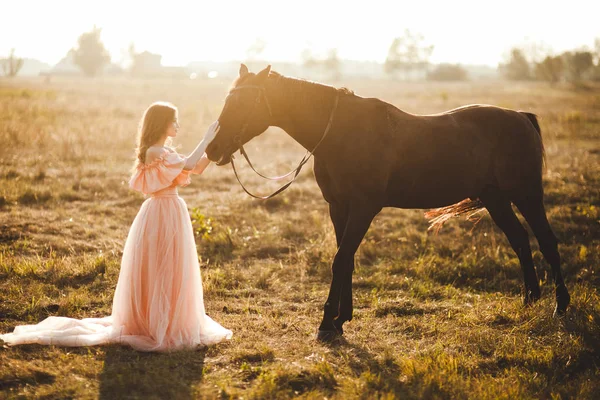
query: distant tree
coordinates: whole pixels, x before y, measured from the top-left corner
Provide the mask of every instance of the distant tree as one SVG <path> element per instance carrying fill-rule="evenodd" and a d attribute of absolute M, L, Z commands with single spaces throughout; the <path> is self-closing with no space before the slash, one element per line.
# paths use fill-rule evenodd
<path fill-rule="evenodd" d="M 110 60 L 110 56 L 100 39 L 101 29 L 94 26 L 92 31 L 83 33 L 78 39 L 78 45 L 73 51 L 74 63 L 88 76 L 95 76 Z"/>
<path fill-rule="evenodd" d="M 256 60 L 264 51 L 267 45 L 267 42 L 263 39 L 261 38 L 257 38 L 252 45 L 248 48 L 246 52 L 247 58 L 249 60 Z"/>
<path fill-rule="evenodd" d="M 531 79 L 531 71 L 529 63 L 524 55 L 523 50 L 516 48 L 512 48 L 510 58 L 507 63 L 499 65 L 499 69 L 502 74 L 508 79 L 513 80 L 527 80 Z"/>
<path fill-rule="evenodd" d="M 438 81 L 463 81 L 468 79 L 468 72 L 461 65 L 457 64 L 440 64 L 427 74 L 427 80 Z"/>
<path fill-rule="evenodd" d="M 566 67 L 567 77 L 570 82 L 580 82 L 586 78 L 586 73 L 590 72 L 594 66 L 592 53 L 588 51 L 577 51 L 573 52 L 567 52 L 563 53 L 562 57 Z"/>
<path fill-rule="evenodd" d="M 133 70 L 135 61 L 136 53 L 137 55 L 134 42 L 130 42 L 130 43 L 127 50 L 127 64 L 130 70 Z"/>
<path fill-rule="evenodd" d="M 9 58 L 1 60 L 3 72 L 5 76 L 12 77 L 16 76 L 23 65 L 23 59 L 15 57 L 14 53 L 16 52 L 14 48 L 10 50 Z"/>
<path fill-rule="evenodd" d="M 301 53 L 301 57 L 303 66 L 306 68 L 312 68 L 317 67 L 319 63 L 315 56 L 310 48 L 305 48 Z"/>
<path fill-rule="evenodd" d="M 384 66 L 384 71 L 390 75 L 394 75 L 398 72 L 402 72 L 405 78 L 413 71 L 425 70 L 429 63 L 429 59 L 434 48 L 432 44 L 428 46 L 424 44 L 424 37 L 419 34 L 413 34 L 407 29 L 402 36 L 394 38 L 390 47 L 388 53 Z"/>
<path fill-rule="evenodd" d="M 403 68 L 403 62 L 400 58 L 398 49 L 401 43 L 401 38 L 394 38 L 393 41 L 388 50 L 388 54 L 385 61 L 384 66 L 384 70 L 386 73 L 391 75 L 396 73 L 396 71 Z"/>
<path fill-rule="evenodd" d="M 334 48 L 329 50 L 327 57 L 323 62 L 324 68 L 331 73 L 332 79 L 337 80 L 341 79 L 341 62 L 338 55 L 337 49 Z"/>
<path fill-rule="evenodd" d="M 553 53 L 551 47 L 543 42 L 528 42 L 519 47 L 520 51 L 529 63 L 532 66 L 543 61 L 545 58 Z"/>
<path fill-rule="evenodd" d="M 591 75 L 591 79 L 595 81 L 600 81 L 600 38 L 596 38 L 598 39 L 595 39 L 595 52 L 594 56 L 595 60 L 595 64 L 592 71 Z"/>
<path fill-rule="evenodd" d="M 562 78 L 564 73 L 565 67 L 562 56 L 547 56 L 544 60 L 538 63 L 536 63 L 534 71 L 535 76 L 537 79 L 549 82 L 553 84 L 559 82 Z"/>
<path fill-rule="evenodd" d="M 329 74 L 331 79 L 336 80 L 340 79 L 341 75 L 341 61 L 338 54 L 338 50 L 334 48 L 328 50 L 326 56 L 320 55 L 315 55 L 310 48 L 305 48 L 301 53 L 302 64 L 304 68 L 313 70 L 315 74 L 322 75 Z"/>

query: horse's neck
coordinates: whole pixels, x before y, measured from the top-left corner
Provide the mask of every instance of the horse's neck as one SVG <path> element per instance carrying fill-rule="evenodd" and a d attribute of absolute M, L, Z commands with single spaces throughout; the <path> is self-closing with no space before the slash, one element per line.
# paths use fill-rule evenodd
<path fill-rule="evenodd" d="M 284 88 L 273 87 L 268 91 L 273 111 L 273 125 L 281 128 L 300 144 L 308 150 L 313 150 L 321 138 L 326 128 L 333 103 L 335 95 L 335 91 L 331 90 L 331 100 L 328 98 L 311 100 L 310 96 L 293 96 Z"/>

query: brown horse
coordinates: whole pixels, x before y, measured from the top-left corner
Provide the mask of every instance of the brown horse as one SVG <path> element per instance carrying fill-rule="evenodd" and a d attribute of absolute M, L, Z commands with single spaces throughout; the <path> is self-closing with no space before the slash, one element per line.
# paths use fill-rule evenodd
<path fill-rule="evenodd" d="M 314 152 L 314 175 L 325 199 L 329 204 L 330 216 L 334 226 L 338 248 L 332 267 L 333 278 L 318 335 L 319 340 L 328 341 L 343 333 L 342 324 L 352 319 L 352 277 L 355 253 L 375 216 L 385 207 L 436 209 L 430 214 L 438 224 L 451 216 L 485 207 L 498 227 L 504 232 L 517 255 L 523 272 L 525 289 L 524 302 L 528 304 L 540 298 L 540 290 L 533 261 L 527 232 L 514 213 L 511 204 L 516 205 L 534 232 L 544 256 L 551 266 L 555 285 L 556 302 L 555 315 L 564 313 L 571 300 L 561 274 L 557 240 L 547 220 L 543 202 L 542 176 L 544 152 L 540 128 L 534 114 L 486 105 L 471 105 L 432 115 L 412 115 L 376 98 L 362 98 L 348 90 L 283 76 L 267 68 L 254 75 L 242 64 L 239 75 L 230 91 L 219 119 L 221 130 L 207 149 L 208 158 L 222 165 L 229 163 L 232 155 L 243 144 L 272 126 L 280 127 L 306 149 Z"/>

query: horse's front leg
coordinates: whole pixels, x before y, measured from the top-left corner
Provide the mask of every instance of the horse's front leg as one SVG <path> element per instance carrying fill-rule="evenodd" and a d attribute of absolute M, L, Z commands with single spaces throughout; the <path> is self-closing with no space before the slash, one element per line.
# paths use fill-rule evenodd
<path fill-rule="evenodd" d="M 333 323 L 339 335 L 343 335 L 343 324 L 347 321 L 351 321 L 353 316 L 352 280 L 354 268 L 354 256 L 351 262 L 351 266 L 348 274 L 344 277 L 346 278 L 342 284 L 342 289 L 340 299 L 339 309 L 337 318 L 334 319 Z"/>
<path fill-rule="evenodd" d="M 352 275 L 354 268 L 354 258 L 352 258 L 352 264 L 350 268 L 349 279 L 348 279 L 342 283 L 338 316 L 334 321 L 334 326 L 339 334 L 343 335 L 343 322 L 352 320 L 352 314 L 353 310 L 352 303 Z M 341 243 L 348 218 L 348 204 L 330 203 L 329 206 L 330 217 L 334 227 L 336 239 L 336 249 L 339 249 Z"/>
<path fill-rule="evenodd" d="M 374 217 L 380 210 L 370 210 L 364 207 L 350 207 L 347 214 L 346 224 L 333 262 L 332 269 L 333 275 L 329 295 L 324 307 L 324 315 L 317 337 L 318 340 L 327 342 L 333 340 L 342 333 L 336 327 L 337 323 L 340 328 L 344 321 L 351 319 L 352 310 L 351 295 L 352 274 L 354 263 L 354 256 Z M 349 290 L 344 298 L 344 302 L 341 303 L 343 288 L 348 286 Z M 341 322 L 335 322 L 337 317 Z M 345 300 L 350 299 L 349 303 Z"/>

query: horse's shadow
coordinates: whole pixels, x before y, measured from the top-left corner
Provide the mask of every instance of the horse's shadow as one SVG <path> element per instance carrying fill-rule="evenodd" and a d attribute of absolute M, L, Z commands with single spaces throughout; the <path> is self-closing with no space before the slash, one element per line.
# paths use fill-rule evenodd
<path fill-rule="evenodd" d="M 205 347 L 194 351 L 182 351 L 163 353 L 149 353 L 139 352 L 129 348 L 116 345 L 107 346 L 103 369 L 99 378 L 100 383 L 99 394 L 99 399 L 109 399 L 166 398 L 189 399 L 195 398 L 194 391 L 194 386 L 202 380 L 204 372 Z"/>
<path fill-rule="evenodd" d="M 385 356 L 379 357 L 374 356 L 373 352 L 351 340 L 346 339 L 343 335 L 328 343 L 323 345 L 329 348 L 332 354 L 338 357 L 344 358 L 350 368 L 356 376 L 360 376 L 364 372 L 371 371 L 375 371 L 379 373 L 384 373 L 386 377 L 395 372 L 399 372 L 399 367 L 386 358 Z M 348 357 L 349 352 L 353 354 L 353 357 Z"/>

